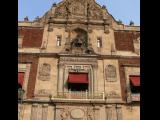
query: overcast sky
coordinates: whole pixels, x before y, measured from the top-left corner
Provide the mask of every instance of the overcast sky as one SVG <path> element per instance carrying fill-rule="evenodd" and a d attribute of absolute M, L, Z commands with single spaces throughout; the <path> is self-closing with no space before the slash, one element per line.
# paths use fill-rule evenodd
<path fill-rule="evenodd" d="M 140 25 L 140 0 L 95 0 L 101 5 L 105 5 L 110 14 L 117 20 L 121 20 L 123 23 L 127 25 L 131 20 L 134 21 L 135 25 Z M 33 21 L 36 17 L 37 16 L 43 16 L 45 12 L 49 10 L 54 2 L 56 2 L 56 3 L 61 1 L 63 0 L 18 0 L 18 20 L 21 21 L 23 20 L 25 16 L 28 16 L 29 20 Z"/>

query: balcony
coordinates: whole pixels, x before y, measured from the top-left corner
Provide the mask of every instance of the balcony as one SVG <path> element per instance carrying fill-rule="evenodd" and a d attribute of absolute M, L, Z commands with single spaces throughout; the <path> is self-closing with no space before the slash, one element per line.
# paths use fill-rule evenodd
<path fill-rule="evenodd" d="M 105 100 L 105 96 L 103 92 L 101 93 L 95 93 L 93 94 L 86 91 L 87 92 L 72 91 L 68 91 L 70 92 L 58 92 L 56 96 L 53 97 L 53 99 L 58 100 L 59 99 L 64 100 L 62 99 L 67 100 Z"/>
<path fill-rule="evenodd" d="M 136 94 L 131 94 L 131 100 L 134 101 L 140 101 L 140 94 L 138 93 Z"/>

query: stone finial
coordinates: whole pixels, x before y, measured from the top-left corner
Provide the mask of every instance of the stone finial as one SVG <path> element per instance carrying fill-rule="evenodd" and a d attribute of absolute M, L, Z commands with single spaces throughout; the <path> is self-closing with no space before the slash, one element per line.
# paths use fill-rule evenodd
<path fill-rule="evenodd" d="M 52 7 L 55 7 L 57 5 L 55 1 L 52 5 Z"/>
<path fill-rule="evenodd" d="M 39 20 L 39 16 L 38 16 L 34 19 Z"/>
<path fill-rule="evenodd" d="M 101 7 L 104 9 L 106 9 L 106 6 L 104 5 Z"/>
<path fill-rule="evenodd" d="M 132 26 L 134 25 L 134 22 L 132 21 L 131 20 L 129 25 Z"/>
<path fill-rule="evenodd" d="M 24 19 L 24 21 L 29 21 L 29 20 L 27 15 Z"/>
<path fill-rule="evenodd" d="M 122 21 L 120 19 L 116 22 L 118 22 L 118 24 L 122 24 Z"/>

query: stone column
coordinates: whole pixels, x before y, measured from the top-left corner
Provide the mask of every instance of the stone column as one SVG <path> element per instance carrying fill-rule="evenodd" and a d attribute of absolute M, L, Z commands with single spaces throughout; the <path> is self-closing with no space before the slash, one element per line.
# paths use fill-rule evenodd
<path fill-rule="evenodd" d="M 37 120 L 37 114 L 38 110 L 37 112 L 38 108 L 38 104 L 33 104 L 31 110 L 31 119 L 29 120 Z"/>
<path fill-rule="evenodd" d="M 47 120 L 48 114 L 48 104 L 43 104 L 42 107 L 42 120 Z"/>
<path fill-rule="evenodd" d="M 63 80 L 63 76 L 64 68 L 64 64 L 63 63 L 59 63 L 58 66 L 58 92 L 63 92 L 63 86 L 64 88 Z"/>
<path fill-rule="evenodd" d="M 90 69 L 88 69 L 89 80 L 89 84 L 88 89 L 89 93 L 92 93 L 93 91 L 93 83 L 92 85 L 93 81 L 93 72 L 91 67 Z"/>
<path fill-rule="evenodd" d="M 122 110 L 121 105 L 117 105 L 117 110 L 116 108 L 117 112 L 117 120 L 122 120 Z"/>
<path fill-rule="evenodd" d="M 106 108 L 106 120 L 117 120 L 117 114 L 115 105 L 107 105 Z"/>
<path fill-rule="evenodd" d="M 99 65 L 95 64 L 93 66 L 93 81 L 92 79 L 93 83 L 93 91 L 95 94 L 98 90 L 98 85 L 97 74 L 97 70 L 98 66 Z"/>

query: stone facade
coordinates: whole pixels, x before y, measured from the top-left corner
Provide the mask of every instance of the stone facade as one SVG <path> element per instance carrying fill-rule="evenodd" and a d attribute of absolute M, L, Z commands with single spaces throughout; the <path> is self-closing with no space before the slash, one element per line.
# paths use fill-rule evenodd
<path fill-rule="evenodd" d="M 106 8 L 102 7 L 95 2 L 95 0 L 63 0 L 62 2 L 53 5 L 49 11 L 43 16 L 31 22 L 29 21 L 19 21 L 18 26 L 19 39 L 18 58 L 18 72 L 24 72 L 24 80 L 22 88 L 25 92 L 23 97 L 18 104 L 18 114 L 19 120 L 134 120 L 140 120 L 140 101 L 133 102 L 127 94 L 131 94 L 129 79 L 129 75 L 136 75 L 140 76 L 140 26 L 129 26 L 121 24 L 119 25 L 115 19 L 109 14 Z M 69 89 L 68 81 L 70 73 L 80 74 L 84 73 L 88 75 L 88 87 L 86 91 L 82 91 L 74 92 Z"/>

